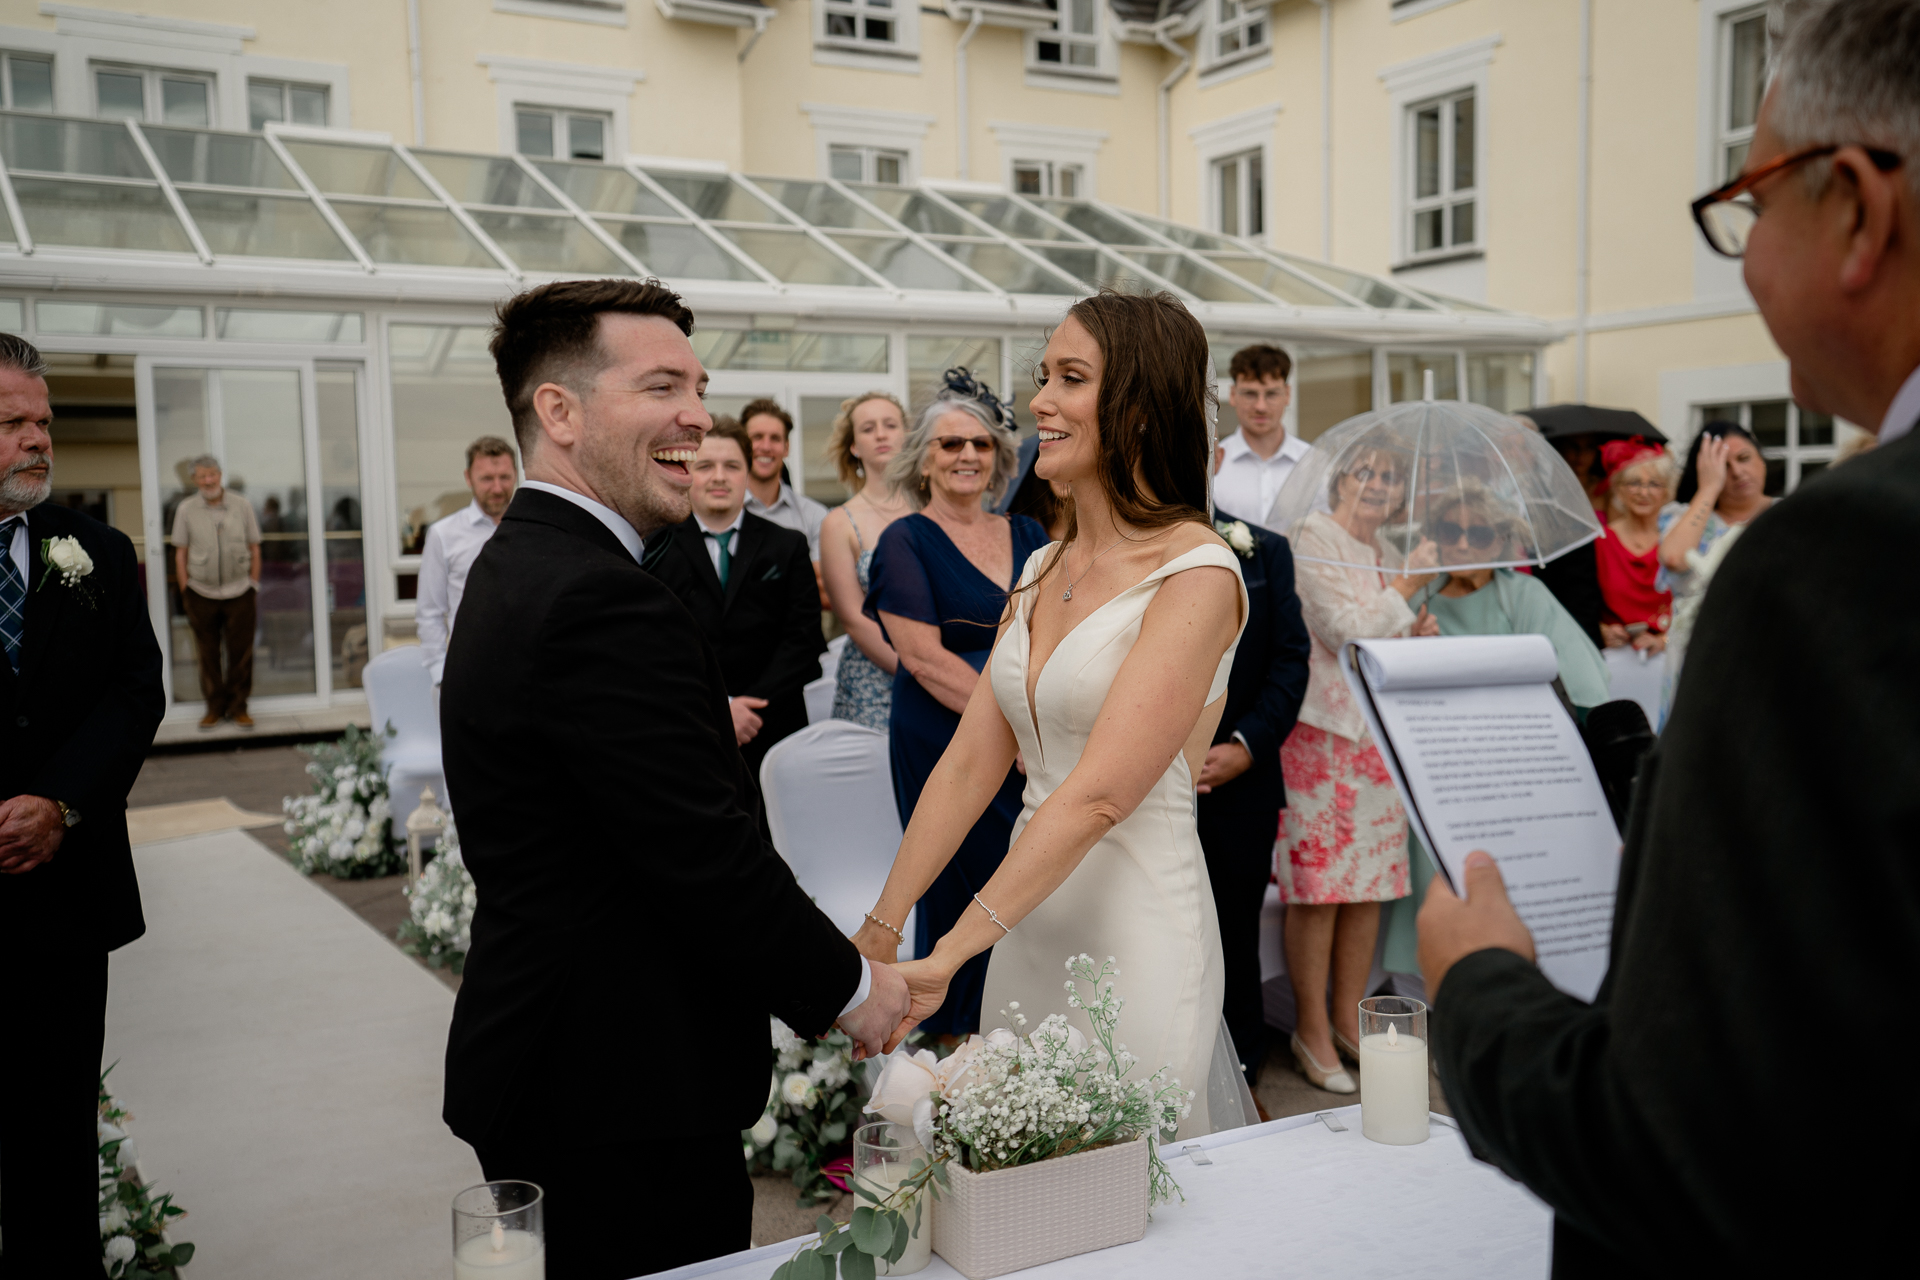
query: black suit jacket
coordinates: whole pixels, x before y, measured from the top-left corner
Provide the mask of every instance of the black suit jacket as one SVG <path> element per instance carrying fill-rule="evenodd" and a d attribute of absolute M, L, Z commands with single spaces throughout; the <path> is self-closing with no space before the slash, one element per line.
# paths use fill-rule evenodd
<path fill-rule="evenodd" d="M 648 547 L 643 566 L 677 595 L 719 657 L 727 695 L 766 698 L 762 730 L 747 747 L 748 759 L 757 763 L 768 747 L 808 724 L 803 687 L 821 675 L 819 656 L 826 649 L 820 623 L 819 596 L 804 535 L 747 512 L 735 540 L 727 585 L 722 589 L 701 527 L 694 517 L 661 533 Z"/>
<path fill-rule="evenodd" d="M 691 1046 L 698 1061 L 699 1103 L 649 1110 L 647 1124 L 659 1136 L 738 1130 L 757 1120 L 765 1100 L 767 1014 L 776 1014 L 804 1036 L 825 1032 L 859 982 L 859 954 L 812 902 L 762 835 L 757 803 L 735 743 L 718 659 L 677 597 L 636 563 L 595 515 L 551 494 L 521 489 L 471 570 L 447 661 L 441 699 L 444 769 L 479 901 L 449 1039 L 444 1117 L 456 1134 L 475 1144 L 510 1142 L 562 1147 L 606 1143 L 604 1108 L 609 1079 L 630 1099 L 684 1094 Z"/>
<path fill-rule="evenodd" d="M 1920 1037 L 1901 1003 L 1902 977 L 1920 950 L 1920 599 L 1900 554 L 1920 543 L 1920 436 L 1907 436 L 1817 477 L 1753 522 L 1717 572 L 1699 614 L 1670 721 L 1638 780 L 1621 874 L 1610 972 L 1593 1006 L 1560 994 L 1515 954 L 1491 949 L 1461 959 L 1437 992 L 1432 1023 L 1437 1062 L 1449 1101 L 1475 1151 L 1525 1183 L 1557 1210 L 1554 1275 L 1764 1272 L 1775 1262 L 1818 1250 L 1824 1270 L 1842 1272 L 1847 1255 L 1884 1246 L 1873 1229 L 1911 1211 L 1911 1177 L 1872 1174 L 1882 1157 L 1920 1145 L 1920 1100 L 1904 1088 L 1878 1095 L 1870 1115 L 1826 1115 L 1795 1104 L 1838 1070 L 1835 1048 L 1911 1057 Z"/>
<path fill-rule="evenodd" d="M 1255 539 L 1254 555 L 1241 558 L 1241 568 L 1249 599 L 1249 616 L 1231 669 L 1226 702 L 1213 744 L 1231 741 L 1236 732 L 1244 737 L 1254 759 L 1247 772 L 1200 798 L 1200 804 L 1219 813 L 1272 818 L 1286 803 L 1278 750 L 1293 729 L 1307 687 L 1310 640 L 1295 590 L 1292 555 L 1285 537 L 1242 519 Z M 1241 519 L 1219 510 L 1215 520 L 1225 523 Z"/>
<path fill-rule="evenodd" d="M 82 814 L 82 822 L 66 831 L 53 858 L 29 873 L 0 876 L 0 932 L 56 938 L 111 950 L 140 937 L 145 928 L 127 834 L 125 803 L 164 711 L 161 656 L 151 627 L 137 560 L 128 537 L 82 513 L 48 503 L 28 512 L 31 563 L 19 673 L 0 657 L 0 798 L 31 794 L 64 802 Z M 94 570 L 73 587 L 49 571 L 41 556 L 44 539 L 75 536 L 93 561 Z"/>

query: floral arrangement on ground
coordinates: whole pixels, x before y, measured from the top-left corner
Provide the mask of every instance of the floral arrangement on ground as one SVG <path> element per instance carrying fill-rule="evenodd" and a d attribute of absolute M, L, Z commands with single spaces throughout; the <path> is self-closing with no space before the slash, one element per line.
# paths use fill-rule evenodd
<path fill-rule="evenodd" d="M 943 1060 L 925 1050 L 900 1049 L 887 1057 L 865 1109 L 883 1119 L 912 1127 L 929 1156 L 913 1163 L 905 1180 L 883 1197 L 857 1181 L 853 1188 L 864 1202 L 845 1225 L 821 1216 L 818 1235 L 776 1271 L 772 1280 L 831 1280 L 836 1269 L 845 1280 L 866 1280 L 876 1274 L 876 1261 L 897 1262 L 929 1199 L 938 1198 L 952 1160 L 977 1173 L 1016 1167 L 1171 1132 L 1189 1114 L 1194 1095 L 1163 1067 L 1142 1081 L 1126 1079 L 1139 1060 L 1114 1039 L 1123 1000 L 1113 988 L 1119 972 L 1111 956 L 1100 966 L 1084 954 L 1066 960 L 1068 1006 L 1084 1012 L 1095 1036 L 1092 1043 L 1060 1013 L 1050 1015 L 1028 1036 L 1007 1028 L 971 1037 Z M 1164 1202 L 1182 1194 L 1156 1147 L 1150 1144 L 1148 1204 Z M 1018 1028 L 1028 1023 L 1015 1003 L 1001 1013 Z"/>
<path fill-rule="evenodd" d="M 460 975 L 470 943 L 471 923 L 476 902 L 476 891 L 461 854 L 454 819 L 450 814 L 436 844 L 433 858 L 424 867 L 419 882 L 405 890 L 409 900 L 409 916 L 398 928 L 398 939 L 402 949 L 431 965 Z"/>
<path fill-rule="evenodd" d="M 316 781 L 313 794 L 284 799 L 285 830 L 290 837 L 290 856 L 303 874 L 327 873 L 346 880 L 394 874 L 405 869 L 405 859 L 390 834 L 391 802 L 380 757 L 381 741 L 394 732 L 390 728 L 380 736 L 350 724 L 338 742 L 313 744 L 301 750 L 310 758 L 305 770 Z"/>
<path fill-rule="evenodd" d="M 186 1215 L 184 1210 L 173 1204 L 171 1194 L 152 1196 L 152 1184 L 142 1183 L 138 1172 L 134 1145 L 125 1128 L 131 1114 L 110 1094 L 105 1081 L 112 1068 L 100 1077 L 98 1124 L 99 1158 L 99 1226 L 104 1274 L 112 1280 L 170 1280 L 195 1254 L 194 1244 L 169 1242 L 165 1234 L 168 1224 Z"/>
<path fill-rule="evenodd" d="M 868 1091 L 853 1058 L 853 1041 L 837 1028 L 819 1041 L 804 1040 L 776 1016 L 770 1018 L 772 1074 L 766 1110 L 756 1125 L 742 1133 L 743 1150 L 750 1173 L 790 1172 L 800 1206 L 819 1204 L 847 1187 L 848 1152 Z"/>

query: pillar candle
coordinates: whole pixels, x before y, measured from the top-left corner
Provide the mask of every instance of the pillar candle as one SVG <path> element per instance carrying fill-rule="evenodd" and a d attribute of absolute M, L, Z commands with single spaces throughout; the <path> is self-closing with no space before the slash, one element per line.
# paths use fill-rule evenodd
<path fill-rule="evenodd" d="M 544 1242 L 530 1231 L 504 1230 L 496 1223 L 490 1234 L 477 1235 L 462 1242 L 455 1251 L 453 1280 L 545 1280 Z"/>
<path fill-rule="evenodd" d="M 1428 1105 L 1429 1101 L 1427 1047 L 1423 1039 L 1400 1035 L 1391 1025 L 1386 1033 L 1365 1035 L 1358 1041 L 1361 1079 L 1362 1132 L 1366 1138 L 1389 1145 L 1413 1145 L 1429 1139 Z"/>
<path fill-rule="evenodd" d="M 917 1196 L 922 1202 L 918 1231 L 910 1239 L 906 1249 L 898 1261 L 890 1266 L 883 1260 L 877 1260 L 877 1272 L 883 1275 L 905 1275 L 920 1271 L 930 1265 L 933 1205 L 922 1192 Z M 910 1164 L 897 1161 L 885 1161 L 860 1170 L 857 1177 L 876 1195 L 884 1198 L 910 1177 Z M 914 1223 L 914 1197 L 904 1197 L 898 1206 L 911 1229 Z"/>

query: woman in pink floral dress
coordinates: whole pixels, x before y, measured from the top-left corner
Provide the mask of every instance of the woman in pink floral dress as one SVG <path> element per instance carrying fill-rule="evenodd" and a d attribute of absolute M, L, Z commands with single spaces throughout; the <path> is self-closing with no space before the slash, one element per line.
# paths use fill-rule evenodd
<path fill-rule="evenodd" d="M 1408 893 L 1407 822 L 1389 775 L 1338 666 L 1337 653 L 1349 639 L 1438 633 L 1438 624 L 1422 609 L 1417 618 L 1407 602 L 1433 574 L 1392 575 L 1348 565 L 1382 562 L 1378 529 L 1401 512 L 1406 494 L 1406 460 L 1384 450 L 1354 456 L 1329 479 L 1329 511 L 1307 515 L 1289 532 L 1302 611 L 1312 637 L 1309 686 L 1296 726 L 1280 751 L 1287 796 L 1278 840 L 1276 876 L 1287 909 L 1284 947 L 1298 1015 L 1291 1049 L 1301 1073 L 1317 1086 L 1338 1093 L 1355 1092 L 1354 1078 L 1341 1066 L 1340 1049 L 1357 1061 L 1357 1002 L 1364 997 L 1379 927 L 1380 904 Z M 1421 568 L 1438 563 L 1431 542 L 1415 548 L 1407 567 Z"/>

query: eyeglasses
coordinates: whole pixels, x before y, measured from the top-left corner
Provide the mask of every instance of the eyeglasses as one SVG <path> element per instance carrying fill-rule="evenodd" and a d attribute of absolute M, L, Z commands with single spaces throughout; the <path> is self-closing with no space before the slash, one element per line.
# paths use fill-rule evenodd
<path fill-rule="evenodd" d="M 1645 479 L 1627 480 L 1618 482 L 1617 487 L 1623 489 L 1646 490 L 1663 490 L 1665 487 L 1663 483 L 1657 480 Z"/>
<path fill-rule="evenodd" d="M 933 441 L 946 453 L 957 454 L 967 445 L 971 444 L 978 453 L 985 454 L 992 452 L 995 446 L 992 438 L 987 436 L 964 437 L 960 436 L 940 436 Z"/>
<path fill-rule="evenodd" d="M 1435 540 L 1442 545 L 1455 545 L 1464 538 L 1470 547 L 1481 550 L 1491 547 L 1499 536 L 1495 528 L 1485 525 L 1463 526 L 1454 522 L 1442 520 L 1433 523 L 1432 532 Z"/>
<path fill-rule="evenodd" d="M 1741 259 L 1760 210 L 1748 194 L 1759 182 L 1806 162 L 1834 154 L 1842 149 L 1842 144 L 1829 144 L 1782 156 L 1748 173 L 1742 174 L 1692 202 L 1691 212 L 1704 237 L 1714 251 L 1728 258 Z M 1867 146 L 1864 151 L 1878 170 L 1888 173 L 1901 165 L 1902 159 L 1897 153 Z"/>

